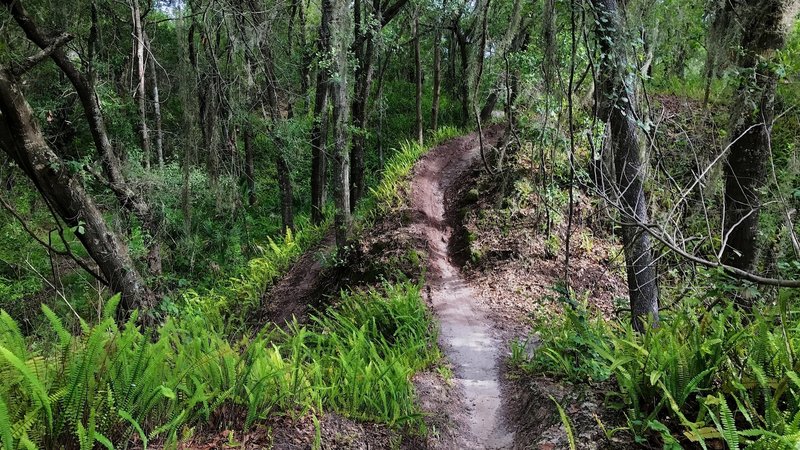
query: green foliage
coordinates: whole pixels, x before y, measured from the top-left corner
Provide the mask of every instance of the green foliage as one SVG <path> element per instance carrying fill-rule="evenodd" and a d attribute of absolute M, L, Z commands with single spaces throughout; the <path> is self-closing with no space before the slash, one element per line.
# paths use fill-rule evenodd
<path fill-rule="evenodd" d="M 226 282 L 204 291 L 189 289 L 183 293 L 183 304 L 188 314 L 225 319 L 213 324 L 219 331 L 228 326 L 239 327 L 246 325 L 246 318 L 248 314 L 258 310 L 263 294 L 306 251 L 322 239 L 328 227 L 329 221 L 314 226 L 309 220 L 298 220 L 295 233 L 289 230 L 282 239 L 267 238 L 267 246 L 256 246 L 259 255 L 249 260 L 246 266 L 236 275 L 230 277 Z"/>
<path fill-rule="evenodd" d="M 552 400 L 556 406 L 567 436 L 570 450 L 576 450 L 577 447 L 572 425 L 566 412 L 562 406 L 550 395 L 551 402 Z"/>
<path fill-rule="evenodd" d="M 515 364 L 528 371 L 544 373 L 564 377 L 575 383 L 586 381 L 602 381 L 608 379 L 611 372 L 592 345 L 594 341 L 605 338 L 608 332 L 607 326 L 601 317 L 587 314 L 571 308 L 565 308 L 564 314 L 555 316 L 535 323 L 534 328 L 543 344 L 528 361 L 522 351 L 518 352 Z"/>
<path fill-rule="evenodd" d="M 358 215 L 365 218 L 367 223 L 371 223 L 383 215 L 404 205 L 407 198 L 408 182 L 407 178 L 415 163 L 431 148 L 446 140 L 450 139 L 461 134 L 460 130 L 449 126 L 440 128 L 434 132 L 427 144 L 421 145 L 415 141 L 404 141 L 384 166 L 380 181 L 370 188 L 370 195 L 361 202 L 358 209 Z"/>
<path fill-rule="evenodd" d="M 44 309 L 54 331 L 61 339 L 59 347 L 53 350 L 29 348 L 14 321 L 4 311 L 0 323 L 0 375 L 5 382 L 0 386 L 0 436 L 5 449 L 15 448 L 16 443 L 28 442 L 42 448 L 52 448 L 76 441 L 83 449 L 125 443 L 135 435 L 144 446 L 156 439 L 174 443 L 181 429 L 206 420 L 223 404 L 242 408 L 247 411 L 245 427 L 272 413 L 329 409 L 354 418 L 379 421 L 396 426 L 421 425 L 420 414 L 413 401 L 412 374 L 440 358 L 435 346 L 435 335 L 417 285 L 406 283 L 358 293 L 342 294 L 341 306 L 325 315 L 317 315 L 308 326 L 293 324 L 287 332 L 264 330 L 254 338 L 232 343 L 208 324 L 214 320 L 198 313 L 169 319 L 156 330 L 142 332 L 135 324 L 135 317 L 120 327 L 109 316 L 93 326 L 86 324 L 81 335 L 69 335 L 53 312 Z"/>
<path fill-rule="evenodd" d="M 709 310 L 701 303 L 689 301 L 678 309 L 664 314 L 660 326 L 641 334 L 634 332 L 629 323 L 610 323 L 583 310 L 568 309 L 561 320 L 537 326 L 543 344 L 530 360 L 520 351 L 515 352 L 515 363 L 522 369 L 565 377 L 574 382 L 601 381 L 611 376 L 619 389 L 608 396 L 610 405 L 626 411 L 629 429 L 639 438 L 651 433 L 659 434 L 665 443 L 693 442 L 705 448 L 709 439 L 721 439 L 731 448 L 763 448 L 767 441 L 779 448 L 792 448 L 798 440 L 798 425 L 800 421 L 800 380 L 794 350 L 800 343 L 800 320 L 795 311 L 782 313 L 778 306 L 746 318 L 732 306 L 716 306 Z"/>

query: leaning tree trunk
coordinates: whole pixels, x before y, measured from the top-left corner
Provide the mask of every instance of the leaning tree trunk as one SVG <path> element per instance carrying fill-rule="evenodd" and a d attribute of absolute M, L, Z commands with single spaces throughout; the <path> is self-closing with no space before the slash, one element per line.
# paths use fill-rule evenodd
<path fill-rule="evenodd" d="M 759 219 L 761 204 L 759 192 L 766 182 L 768 160 L 770 156 L 770 133 L 774 116 L 774 104 L 777 81 L 776 66 L 773 62 L 776 51 L 784 47 L 789 19 L 786 15 L 796 13 L 796 0 L 748 0 L 741 3 L 737 16 L 744 18 L 739 65 L 744 74 L 731 107 L 730 130 L 730 153 L 724 169 L 725 177 L 725 203 L 724 230 L 727 237 L 722 257 L 725 264 L 748 271 L 753 270 L 759 253 L 758 241 Z"/>
<path fill-rule="evenodd" d="M 112 190 L 121 206 L 139 219 L 152 238 L 149 247 L 148 258 L 149 270 L 152 275 L 160 275 L 161 271 L 160 245 L 156 237 L 160 229 L 161 219 L 140 194 L 132 190 L 123 176 L 120 162 L 115 153 L 108 135 L 98 97 L 91 77 L 87 77 L 79 71 L 63 49 L 57 48 L 50 53 L 50 57 L 71 82 L 81 102 L 95 146 L 98 152 L 108 186 Z M 0 0 L 0 4 L 5 5 L 28 39 L 44 51 L 53 42 L 43 34 L 19 1 L 13 0 Z"/>
<path fill-rule="evenodd" d="M 628 65 L 623 45 L 621 19 L 616 0 L 596 0 L 593 5 L 598 19 L 596 33 L 603 57 L 600 63 L 600 77 L 601 87 L 598 91 L 599 113 L 601 119 L 609 123 L 611 132 L 610 138 L 615 168 L 619 207 L 623 222 L 622 233 L 633 326 L 638 331 L 644 330 L 644 320 L 649 320 L 655 326 L 658 321 L 658 295 L 656 273 L 650 237 L 639 225 L 649 223 L 643 184 L 645 169 L 641 154 L 634 109 L 636 104 L 632 72 Z"/>
<path fill-rule="evenodd" d="M 333 157 L 334 163 L 334 198 L 336 209 L 334 220 L 336 243 L 340 247 L 345 245 L 348 237 L 351 220 L 350 201 L 350 158 L 348 146 L 348 134 L 347 130 L 349 110 L 348 91 L 347 81 L 348 77 L 348 66 L 347 55 L 350 20 L 347 0 L 323 0 L 323 22 L 329 22 L 333 31 L 331 46 L 333 60 L 333 68 L 336 75 L 329 80 L 333 110 L 334 134 L 335 132 Z"/>
<path fill-rule="evenodd" d="M 79 176 L 73 173 L 47 144 L 32 110 L 13 76 L 7 70 L 0 68 L 0 146 L 7 153 L 32 181 L 41 194 L 66 224 L 77 229 L 76 235 L 98 266 L 111 290 L 122 294 L 121 310 L 128 312 L 138 308 L 143 312 L 142 318 L 150 317 L 150 313 L 155 304 L 155 298 L 147 287 L 129 255 L 127 247 L 106 223 L 100 210 L 83 187 Z"/>

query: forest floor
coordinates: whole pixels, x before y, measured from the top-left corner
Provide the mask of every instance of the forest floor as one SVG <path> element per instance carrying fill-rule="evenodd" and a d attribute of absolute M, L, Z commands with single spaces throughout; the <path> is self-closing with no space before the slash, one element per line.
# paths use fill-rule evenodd
<path fill-rule="evenodd" d="M 501 371 L 502 361 L 505 354 L 505 340 L 500 336 L 483 303 L 477 300 L 475 290 L 469 285 L 454 257 L 456 233 L 460 225 L 455 207 L 459 188 L 470 176 L 471 169 L 481 152 L 476 134 L 451 140 L 429 152 L 415 167 L 411 188 L 411 199 L 414 216 L 412 228 L 415 234 L 424 238 L 428 255 L 427 291 L 430 305 L 440 326 L 439 343 L 453 367 L 455 388 L 459 397 L 443 403 L 430 394 L 430 386 L 424 386 L 423 377 L 418 377 L 417 384 L 421 403 L 428 412 L 441 415 L 445 411 L 459 432 L 451 434 L 456 442 L 443 440 L 432 446 L 436 448 L 487 449 L 509 448 L 513 441 L 513 434 L 505 423 L 503 396 L 504 378 Z M 494 145 L 500 137 L 501 127 L 488 129 L 485 137 L 488 145 Z"/>
<path fill-rule="evenodd" d="M 437 367 L 416 374 L 413 380 L 427 429 L 422 435 L 412 430 L 395 430 L 383 425 L 357 422 L 334 413 L 321 414 L 317 423 L 310 414 L 274 417 L 234 441 L 246 448 L 311 449 L 316 435 L 324 449 L 525 449 L 550 450 L 570 447 L 553 399 L 564 407 L 570 417 L 579 448 L 625 448 L 623 441 L 608 442 L 597 420 L 611 427 L 618 421 L 601 408 L 604 386 L 574 386 L 539 376 L 533 378 L 519 375 L 507 365 L 511 341 L 528 341 L 526 352 L 535 349 L 535 336 L 529 339 L 532 320 L 558 313 L 559 303 L 550 293 L 561 274 L 561 262 L 547 255 L 545 239 L 539 228 L 543 207 L 534 203 L 503 220 L 498 200 L 510 194 L 497 180 L 480 169 L 480 147 L 476 132 L 446 142 L 428 152 L 413 168 L 405 206 L 363 231 L 350 254 L 337 264 L 325 264 L 334 246 L 330 236 L 299 259 L 294 266 L 265 296 L 266 307 L 259 320 L 283 325 L 294 316 L 302 322 L 310 312 L 336 301 L 338 289 L 377 284 L 393 277 L 424 278 L 427 301 L 439 328 L 439 344 L 447 360 Z M 591 307 L 609 316 L 613 313 L 613 298 L 625 295 L 618 248 L 597 229 L 592 244 L 575 245 L 573 288 L 584 296 Z M 207 431 L 181 448 L 229 448 L 229 431 Z M 594 211 L 579 194 L 575 235 L 591 234 Z M 502 138 L 503 126 L 485 129 L 485 145 L 495 145 Z M 404 256 L 411 252 L 423 255 L 426 267 L 403 267 Z M 477 262 L 469 255 L 477 250 L 482 255 Z M 562 223 L 552 233 L 564 235 Z"/>

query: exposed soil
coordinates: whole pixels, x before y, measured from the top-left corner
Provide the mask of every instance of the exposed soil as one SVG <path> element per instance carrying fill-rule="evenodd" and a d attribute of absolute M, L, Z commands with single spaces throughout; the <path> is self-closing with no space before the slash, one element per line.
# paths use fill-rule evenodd
<path fill-rule="evenodd" d="M 304 253 L 284 276 L 270 289 L 265 293 L 262 302 L 264 306 L 259 322 L 263 324 L 271 322 L 282 326 L 295 318 L 302 322 L 306 319 L 312 308 L 319 306 L 326 294 L 337 291 L 334 286 L 335 282 L 334 269 L 328 269 L 324 264 L 324 254 L 330 253 L 334 247 L 334 234 L 330 231 L 319 244 Z"/>
<path fill-rule="evenodd" d="M 229 431 L 205 430 L 181 448 L 225 448 L 242 445 L 247 448 L 309 449 L 319 436 L 322 448 L 339 449 L 395 448 L 412 449 L 532 449 L 547 450 L 570 448 L 553 399 L 565 408 L 571 420 L 579 449 L 628 448 L 624 441 L 606 439 L 598 421 L 614 426 L 602 404 L 603 386 L 573 386 L 543 377 L 520 376 L 505 365 L 511 339 L 527 338 L 532 319 L 558 313 L 559 306 L 550 289 L 561 274 L 561 262 L 548 255 L 540 226 L 541 212 L 540 199 L 534 198 L 506 218 L 496 199 L 508 195 L 495 178 L 480 170 L 479 138 L 475 133 L 448 141 L 432 150 L 415 165 L 410 185 L 409 203 L 381 220 L 354 243 L 343 263 L 336 267 L 325 266 L 323 254 L 333 249 L 332 235 L 301 257 L 288 273 L 265 295 L 265 317 L 279 326 L 295 317 L 303 321 L 313 309 L 328 305 L 340 287 L 375 283 L 382 279 L 418 279 L 421 269 L 412 253 L 427 255 L 426 297 L 440 328 L 439 343 L 448 360 L 435 371 L 417 373 L 413 378 L 420 407 L 425 414 L 426 437 L 395 431 L 384 425 L 357 422 L 332 413 L 321 414 L 317 423 L 310 415 L 273 417 L 244 434 L 230 437 Z M 573 288 L 586 294 L 589 305 L 607 315 L 613 314 L 613 297 L 624 294 L 617 247 L 597 228 L 592 236 L 592 208 L 580 194 L 573 249 Z M 503 128 L 490 127 L 484 134 L 486 147 L 497 144 Z M 476 260 L 471 253 L 477 248 L 481 256 Z M 563 237 L 563 225 L 553 231 Z M 580 245 L 582 233 L 591 237 Z"/>
<path fill-rule="evenodd" d="M 412 231 L 425 239 L 429 268 L 426 286 L 430 303 L 440 326 L 440 345 L 453 366 L 455 386 L 463 396 L 450 406 L 451 419 L 458 432 L 453 435 L 454 441 L 443 439 L 433 446 L 441 448 L 482 449 L 509 448 L 513 441 L 513 433 L 505 426 L 502 397 L 501 358 L 504 354 L 505 344 L 498 336 L 487 311 L 465 279 L 450 252 L 450 243 L 456 223 L 448 196 L 458 192 L 458 184 L 470 170 L 479 156 L 480 148 L 477 134 L 473 134 L 450 141 L 430 151 L 415 167 L 411 190 L 411 201 L 414 214 Z M 487 129 L 485 137 L 487 146 L 496 143 L 502 130 L 498 127 Z M 424 407 L 427 399 L 422 396 L 421 402 Z"/>

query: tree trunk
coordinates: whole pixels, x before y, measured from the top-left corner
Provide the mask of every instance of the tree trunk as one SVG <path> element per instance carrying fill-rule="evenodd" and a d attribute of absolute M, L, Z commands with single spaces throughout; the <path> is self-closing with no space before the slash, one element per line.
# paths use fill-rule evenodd
<path fill-rule="evenodd" d="M 497 92 L 492 92 L 488 97 L 485 103 L 480 112 L 480 118 L 481 122 L 485 122 L 491 119 L 492 112 L 494 111 L 498 98 Z"/>
<path fill-rule="evenodd" d="M 460 88 L 461 104 L 461 123 L 462 127 L 466 127 L 470 116 L 469 111 L 469 88 L 468 84 L 469 74 L 469 52 L 466 37 L 461 30 L 458 22 L 456 22 L 453 28 L 459 51 L 461 67 L 461 73 L 462 79 L 459 84 Z"/>
<path fill-rule="evenodd" d="M 146 118 L 146 78 L 145 45 L 141 14 L 139 4 L 139 0 L 131 0 L 131 10 L 133 26 L 133 32 L 134 46 L 136 54 L 136 73 L 137 79 L 136 96 L 137 104 L 139 111 L 139 130 L 140 144 L 143 154 L 144 167 L 149 170 L 150 166 L 151 152 L 150 146 L 149 131 Z"/>
<path fill-rule="evenodd" d="M 116 234 L 105 222 L 102 214 L 82 185 L 80 180 L 50 148 L 41 132 L 37 120 L 12 75 L 4 69 L 0 70 L 0 145 L 32 181 L 42 195 L 67 225 L 76 229 L 76 235 L 100 269 L 111 290 L 122 294 L 121 311 L 128 312 L 137 308 L 143 312 L 142 318 L 149 318 L 155 303 L 155 297 L 145 284 L 129 255 L 127 248 Z"/>
<path fill-rule="evenodd" d="M 127 183 L 122 173 L 121 166 L 107 133 L 103 116 L 94 85 L 74 65 L 63 49 L 57 48 L 50 53 L 50 57 L 71 82 L 80 100 L 97 150 L 99 154 L 106 180 L 121 206 L 136 216 L 153 239 L 150 244 L 153 264 L 149 269 L 152 275 L 159 275 L 161 266 L 159 245 L 156 239 L 160 226 L 161 219 L 150 207 L 140 194 L 133 191 Z M 44 51 L 52 42 L 42 34 L 19 0 L 0 0 L 8 9 L 29 40 Z"/>
<path fill-rule="evenodd" d="M 251 207 L 255 205 L 257 200 L 255 192 L 254 165 L 254 154 L 252 146 L 252 131 L 249 125 L 246 124 L 244 132 L 245 165 L 245 174 L 247 190 L 248 203 Z"/>
<path fill-rule="evenodd" d="M 336 77 L 332 76 L 329 81 L 333 106 L 334 138 L 334 198 L 336 209 L 334 221 L 336 240 L 337 246 L 342 247 L 346 244 L 351 222 L 350 197 L 350 157 L 348 149 L 348 124 L 349 106 L 347 81 L 348 77 L 348 42 L 350 21 L 346 0 L 323 0 L 323 22 L 328 22 L 334 32 L 331 44 L 333 67 Z"/>
<path fill-rule="evenodd" d="M 638 224 L 649 222 L 643 185 L 645 170 L 641 155 L 634 110 L 636 104 L 633 86 L 634 79 L 628 65 L 623 42 L 618 39 L 622 35 L 617 0 L 598 0 L 594 4 L 597 21 L 596 35 L 604 56 L 600 64 L 601 88 L 598 93 L 598 113 L 601 119 L 610 124 L 610 137 L 615 167 L 619 206 L 623 222 L 622 233 L 633 325 L 636 330 L 643 331 L 645 319 L 656 325 L 658 321 L 658 295 L 656 273 L 650 238 Z"/>
<path fill-rule="evenodd" d="M 352 166 L 350 194 L 352 211 L 365 192 L 365 153 L 367 126 L 367 104 L 373 80 L 374 70 L 375 47 L 376 33 L 372 22 L 382 23 L 383 19 L 380 0 L 372 0 L 372 14 L 367 19 L 363 34 L 361 32 L 362 27 L 358 25 L 354 27 L 355 35 L 354 52 L 358 61 L 355 72 L 356 83 L 352 105 L 352 121 L 357 133 L 352 136 L 352 148 L 350 157 Z"/>
<path fill-rule="evenodd" d="M 759 217 L 761 202 L 759 192 L 766 182 L 768 160 L 770 156 L 770 134 L 774 116 L 774 103 L 778 76 L 773 61 L 776 52 L 783 47 L 787 33 L 785 15 L 794 11 L 795 0 L 749 0 L 741 3 L 737 16 L 744 18 L 741 45 L 743 51 L 738 62 L 743 74 L 737 93 L 731 107 L 730 132 L 731 145 L 727 163 L 724 168 L 725 186 L 724 235 L 728 235 L 723 252 L 722 259 L 725 264 L 751 272 L 755 267 L 759 251 L 758 243 Z"/>
<path fill-rule="evenodd" d="M 420 47 L 419 22 L 419 13 L 418 9 L 414 13 L 413 23 L 414 47 L 415 82 L 416 88 L 416 113 L 415 117 L 417 142 L 418 141 L 421 146 L 424 140 L 424 134 L 422 112 L 422 90 L 423 86 Z"/>
<path fill-rule="evenodd" d="M 292 186 L 289 167 L 284 156 L 279 150 L 276 160 L 276 167 L 279 180 L 279 185 L 281 200 L 281 212 L 283 231 L 285 233 L 289 230 L 294 230 L 293 195 Z"/>
<path fill-rule="evenodd" d="M 314 112 L 314 123 L 311 134 L 312 162 L 311 190 L 312 198 L 312 222 L 319 225 L 324 219 L 324 210 L 327 197 L 327 159 L 326 154 L 328 127 L 328 106 L 329 84 L 331 73 L 330 68 L 320 68 L 317 73 Z M 329 55 L 331 51 L 331 22 L 332 7 L 331 0 L 323 2 L 322 20 L 320 24 L 317 47 L 319 55 Z"/>
<path fill-rule="evenodd" d="M 431 120 L 431 129 L 435 132 L 438 128 L 439 109 L 440 105 L 441 85 L 441 27 L 437 26 L 434 32 L 433 59 L 433 80 L 432 97 Z"/>
<path fill-rule="evenodd" d="M 148 46 L 148 63 L 151 80 L 152 92 L 153 112 L 156 131 L 155 149 L 159 167 L 162 171 L 164 167 L 163 136 L 160 96 L 159 91 L 158 76 L 156 68 L 156 61 L 150 45 L 150 39 L 145 31 L 144 38 Z"/>

